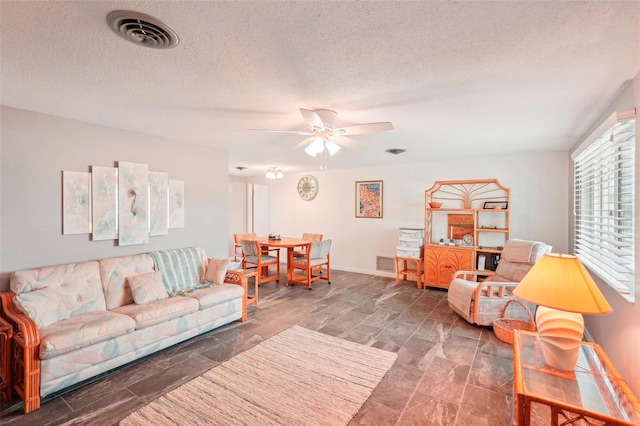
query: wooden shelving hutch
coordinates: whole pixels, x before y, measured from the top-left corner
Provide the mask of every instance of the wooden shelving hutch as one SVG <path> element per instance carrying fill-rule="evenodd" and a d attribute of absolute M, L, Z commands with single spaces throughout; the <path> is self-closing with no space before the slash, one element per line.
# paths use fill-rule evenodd
<path fill-rule="evenodd" d="M 436 181 L 433 186 L 425 191 L 425 242 L 424 246 L 425 282 L 427 286 L 448 289 L 453 275 L 457 270 L 494 270 L 501 253 L 501 249 L 510 237 L 510 189 L 504 186 L 496 179 Z M 502 208 L 485 208 L 487 201 Z M 430 203 L 441 203 L 440 207 L 431 207 Z M 461 224 L 451 225 L 457 219 Z M 452 236 L 455 245 L 449 245 Z"/>

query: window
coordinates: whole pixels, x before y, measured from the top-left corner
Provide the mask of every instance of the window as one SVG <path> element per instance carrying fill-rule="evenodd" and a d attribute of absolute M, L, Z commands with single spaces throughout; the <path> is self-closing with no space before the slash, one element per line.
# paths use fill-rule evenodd
<path fill-rule="evenodd" d="M 594 134 L 573 157 L 574 173 L 574 253 L 594 273 L 629 300 L 633 300 L 635 289 L 635 225 L 634 221 L 635 201 L 635 110 L 634 113 L 626 113 L 623 118 L 616 114 L 605 123 L 605 132 L 602 125 Z"/>

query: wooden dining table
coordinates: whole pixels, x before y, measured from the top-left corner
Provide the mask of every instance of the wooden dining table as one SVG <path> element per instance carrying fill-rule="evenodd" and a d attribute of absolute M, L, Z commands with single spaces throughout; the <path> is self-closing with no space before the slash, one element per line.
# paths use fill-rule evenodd
<path fill-rule="evenodd" d="M 261 237 L 256 240 L 262 245 L 266 246 L 270 249 L 276 249 L 287 248 L 287 286 L 292 280 L 293 274 L 293 270 L 290 266 L 290 258 L 289 254 L 297 247 L 301 247 L 307 245 L 311 243 L 311 241 L 297 238 L 287 237 L 282 237 L 279 239 L 270 239 L 266 237 Z"/>

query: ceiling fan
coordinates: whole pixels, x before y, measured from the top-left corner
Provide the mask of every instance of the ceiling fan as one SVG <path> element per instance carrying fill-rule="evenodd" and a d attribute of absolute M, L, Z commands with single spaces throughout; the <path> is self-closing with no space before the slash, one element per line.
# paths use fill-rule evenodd
<path fill-rule="evenodd" d="M 306 145 L 305 152 L 309 155 L 313 157 L 326 151 L 332 156 L 341 149 L 341 146 L 356 145 L 356 141 L 345 136 L 352 135 L 380 132 L 390 130 L 394 128 L 391 122 L 383 122 L 369 123 L 354 125 L 338 128 L 335 127 L 336 120 L 338 113 L 334 111 L 326 109 L 322 109 L 310 110 L 301 108 L 300 111 L 302 115 L 309 127 L 309 131 L 265 130 L 267 129 L 249 129 L 254 130 L 279 133 L 289 133 L 310 136 L 295 146 L 294 149 L 299 148 Z"/>

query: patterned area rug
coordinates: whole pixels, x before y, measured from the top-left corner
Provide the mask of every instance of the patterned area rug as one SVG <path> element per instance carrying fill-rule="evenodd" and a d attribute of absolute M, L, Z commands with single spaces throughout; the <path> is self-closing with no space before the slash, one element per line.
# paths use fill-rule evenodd
<path fill-rule="evenodd" d="M 329 426 L 346 425 L 358 411 L 395 361 L 396 354 L 333 337 L 298 326 L 294 326 L 217 366 L 202 375 L 166 394 L 122 420 L 120 425 L 323 425 Z"/>

